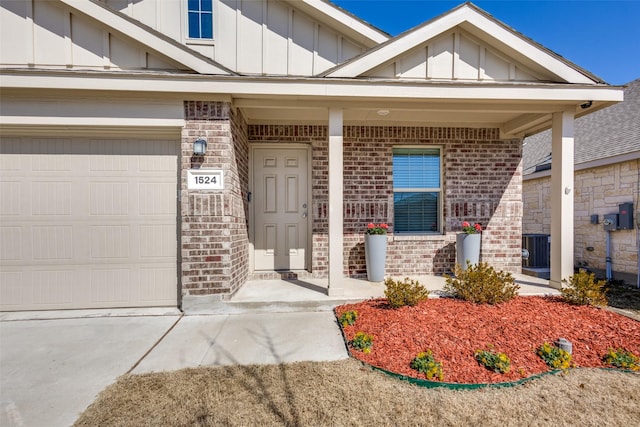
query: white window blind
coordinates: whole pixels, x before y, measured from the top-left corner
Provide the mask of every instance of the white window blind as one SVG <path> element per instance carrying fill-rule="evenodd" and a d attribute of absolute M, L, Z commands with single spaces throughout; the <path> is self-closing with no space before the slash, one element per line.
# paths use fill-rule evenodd
<path fill-rule="evenodd" d="M 403 233 L 428 232 L 440 232 L 441 163 L 440 148 L 394 148 L 393 153 L 394 210 L 394 232 Z"/>

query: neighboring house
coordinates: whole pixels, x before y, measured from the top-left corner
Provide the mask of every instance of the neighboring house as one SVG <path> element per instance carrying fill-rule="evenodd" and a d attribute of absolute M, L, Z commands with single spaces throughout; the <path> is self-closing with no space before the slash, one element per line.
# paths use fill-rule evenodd
<path fill-rule="evenodd" d="M 394 38 L 324 0 L 205 1 L 157 0 L 39 0 L 33 1 L 0 1 L 1 165 L 1 310 L 177 305 L 186 309 L 233 295 L 248 279 L 292 275 L 328 278 L 330 295 L 344 293 L 343 277 L 365 277 L 363 234 L 368 222 L 389 223 L 387 275 L 439 274 L 454 268 L 455 237 L 463 221 L 483 223 L 482 259 L 504 271 L 521 272 L 522 190 L 522 137 L 552 127 L 554 138 L 555 209 L 551 218 L 557 262 L 550 273 L 553 287 L 573 272 L 573 194 L 563 191 L 571 185 L 574 118 L 622 101 L 623 92 L 527 38 L 468 2 Z"/>
<path fill-rule="evenodd" d="M 640 78 L 625 85 L 623 102 L 578 119 L 575 123 L 575 174 L 574 178 L 575 198 L 575 264 L 598 272 L 602 277 L 606 277 L 606 233 L 603 224 L 605 215 L 619 213 L 619 205 L 633 202 L 633 228 L 613 231 L 610 236 L 610 249 L 613 278 L 636 283 L 638 271 L 639 236 L 638 232 L 640 184 Z M 548 130 L 525 138 L 523 149 L 523 200 L 524 204 L 523 233 L 550 234 L 551 216 L 550 204 L 551 172 L 551 135 Z M 597 224 L 591 223 L 593 214 L 597 216 Z"/>

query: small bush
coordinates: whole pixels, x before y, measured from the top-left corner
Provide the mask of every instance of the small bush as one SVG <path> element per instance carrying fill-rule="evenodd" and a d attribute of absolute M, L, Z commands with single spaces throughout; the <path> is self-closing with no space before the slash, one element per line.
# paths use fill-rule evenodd
<path fill-rule="evenodd" d="M 514 278 L 510 273 L 502 271 L 498 272 L 487 263 L 481 262 L 476 265 L 467 264 L 467 269 L 463 271 L 458 264 L 455 268 L 455 277 L 447 276 L 444 291 L 458 298 L 479 304 L 495 304 L 508 301 L 517 296 L 519 285 L 515 284 Z"/>
<path fill-rule="evenodd" d="M 561 289 L 562 297 L 569 303 L 580 305 L 604 306 L 608 304 L 604 288 L 607 282 L 603 280 L 595 281 L 595 274 L 586 272 L 585 270 L 581 270 L 569 278 L 569 280 L 562 280 L 567 285 Z"/>
<path fill-rule="evenodd" d="M 629 370 L 636 371 L 640 370 L 640 358 L 633 353 L 622 348 L 614 349 L 610 348 L 606 354 L 603 359 L 604 363 L 615 367 Z"/>
<path fill-rule="evenodd" d="M 431 350 L 427 350 L 426 352 L 422 352 L 417 354 L 415 358 L 410 362 L 410 367 L 425 375 L 428 380 L 433 380 L 437 378 L 438 380 L 442 381 L 444 377 L 443 373 L 442 364 L 435 359 Z"/>
<path fill-rule="evenodd" d="M 428 299 L 429 291 L 417 281 L 410 279 L 407 277 L 402 281 L 398 281 L 388 278 L 384 282 L 386 287 L 385 292 L 385 296 L 389 305 L 393 308 L 398 308 L 406 305 L 410 306 L 414 306 L 424 300 Z"/>
<path fill-rule="evenodd" d="M 474 355 L 476 360 L 481 364 L 488 369 L 498 373 L 505 373 L 509 372 L 510 368 L 510 360 L 508 356 L 504 353 L 497 353 L 490 349 L 488 350 L 476 350 Z"/>
<path fill-rule="evenodd" d="M 360 331 L 356 333 L 354 337 L 350 342 L 351 347 L 360 351 L 364 353 L 370 353 L 373 346 L 373 336 Z"/>
<path fill-rule="evenodd" d="M 554 346 L 547 342 L 546 341 L 543 345 L 538 348 L 536 352 L 545 362 L 549 367 L 556 369 L 560 369 L 565 370 L 571 367 L 571 363 L 572 357 L 568 352 L 558 347 Z"/>
<path fill-rule="evenodd" d="M 353 325 L 356 322 L 358 315 L 357 311 L 353 310 L 354 311 L 349 311 L 345 312 L 340 316 L 339 321 L 343 328 L 349 325 Z"/>

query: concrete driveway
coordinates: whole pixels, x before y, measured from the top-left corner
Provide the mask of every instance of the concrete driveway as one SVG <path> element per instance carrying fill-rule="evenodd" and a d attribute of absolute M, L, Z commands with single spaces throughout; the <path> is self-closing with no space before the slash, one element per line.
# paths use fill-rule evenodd
<path fill-rule="evenodd" d="M 142 358 L 179 318 L 179 314 L 159 316 L 80 318 L 69 319 L 4 321 L 0 322 L 0 426 L 70 426 L 103 389 L 132 368 Z"/>
<path fill-rule="evenodd" d="M 175 309 L 175 314 L 140 316 L 134 312 L 126 317 L 83 317 L 71 319 L 27 320 L 0 321 L 0 426 L 41 426 L 54 427 L 71 425 L 103 389 L 127 372 L 142 373 L 202 366 L 217 366 L 233 364 L 267 364 L 303 361 L 327 361 L 347 358 L 348 354 L 334 315 L 332 311 L 313 311 L 282 313 L 252 313 L 182 316 Z"/>

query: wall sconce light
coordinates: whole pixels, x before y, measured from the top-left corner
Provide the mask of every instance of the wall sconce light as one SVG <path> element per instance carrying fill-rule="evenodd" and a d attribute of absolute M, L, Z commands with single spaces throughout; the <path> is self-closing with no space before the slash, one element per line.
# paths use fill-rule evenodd
<path fill-rule="evenodd" d="M 207 143 L 206 140 L 202 138 L 198 138 L 194 143 L 193 148 L 193 154 L 199 156 L 203 156 L 206 152 Z"/>

